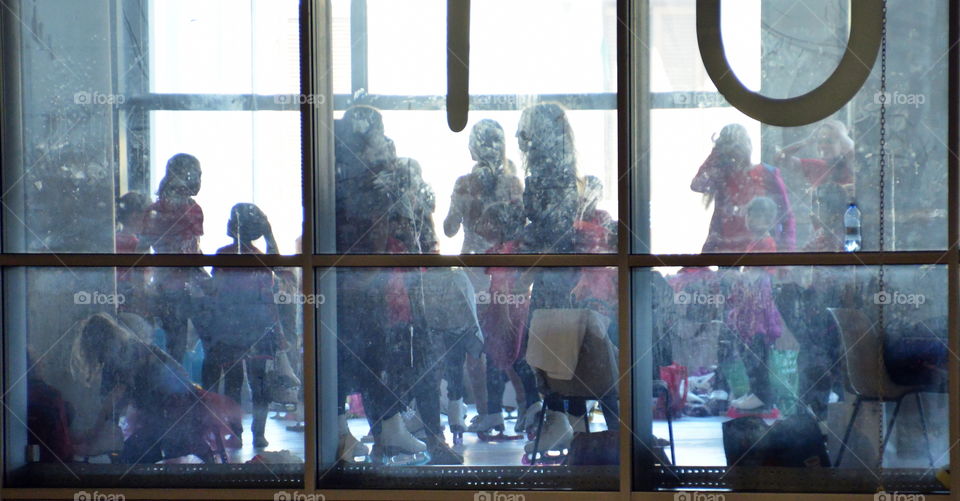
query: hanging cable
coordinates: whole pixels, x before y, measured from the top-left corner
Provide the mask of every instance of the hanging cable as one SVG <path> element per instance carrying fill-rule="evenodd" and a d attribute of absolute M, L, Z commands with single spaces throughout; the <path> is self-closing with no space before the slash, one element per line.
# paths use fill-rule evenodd
<path fill-rule="evenodd" d="M 879 205 L 878 248 L 881 253 L 885 251 L 885 176 L 887 157 L 886 142 L 887 74 L 887 1 L 883 0 L 882 10 L 880 82 L 879 155 L 878 163 L 879 173 Z M 884 392 L 883 383 L 885 375 L 879 375 L 879 427 L 877 469 L 877 475 L 880 483 L 879 491 L 885 491 L 883 479 L 884 437 L 886 422 L 884 415 Z M 878 302 L 878 319 L 876 331 L 879 342 L 875 343 L 877 347 L 878 367 L 882 370 L 886 371 L 884 356 L 883 340 L 885 335 L 885 329 L 884 302 Z M 883 263 L 879 264 L 878 281 L 879 294 L 885 294 L 885 267 Z"/>

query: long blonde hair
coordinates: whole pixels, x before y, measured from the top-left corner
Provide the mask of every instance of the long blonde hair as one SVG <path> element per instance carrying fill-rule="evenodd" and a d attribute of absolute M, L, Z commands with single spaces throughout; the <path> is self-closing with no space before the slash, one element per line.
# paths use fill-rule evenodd
<path fill-rule="evenodd" d="M 732 123 L 723 127 L 719 133 L 713 137 L 714 146 L 710 156 L 719 155 L 722 163 L 729 168 L 723 172 L 729 172 L 733 170 L 746 170 L 751 166 L 752 144 L 748 131 L 743 125 Z M 709 207 L 714 201 L 716 194 L 714 189 L 705 192 L 703 196 L 704 207 Z"/>
<path fill-rule="evenodd" d="M 79 328 L 79 333 L 74 340 L 71 351 L 70 364 L 71 375 L 88 385 L 105 364 L 107 356 L 114 360 L 121 360 L 132 344 L 138 342 L 130 331 L 123 327 L 111 316 L 103 312 L 92 315 L 82 322 Z"/>
<path fill-rule="evenodd" d="M 556 103 L 547 102 L 534 105 L 524 109 L 520 121 L 518 135 L 520 141 L 526 142 L 527 149 L 524 153 L 524 167 L 529 175 L 531 166 L 543 162 L 551 164 L 577 177 L 577 166 L 575 145 L 573 131 L 563 107 Z"/>

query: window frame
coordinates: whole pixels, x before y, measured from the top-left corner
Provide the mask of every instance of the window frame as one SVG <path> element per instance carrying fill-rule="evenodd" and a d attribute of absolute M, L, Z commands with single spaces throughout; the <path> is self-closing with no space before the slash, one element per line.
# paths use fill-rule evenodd
<path fill-rule="evenodd" d="M 314 61 L 330 61 L 331 50 L 327 27 L 332 19 L 328 0 L 303 0 L 300 5 L 301 83 L 302 92 L 326 95 L 331 106 L 301 105 L 303 176 L 303 253 L 290 256 L 253 256 L 0 253 L 0 268 L 37 267 L 130 267 L 221 266 L 225 267 L 280 266 L 301 268 L 303 293 L 314 293 L 316 272 L 327 268 L 419 266 L 516 266 L 520 267 L 597 266 L 617 267 L 619 280 L 620 396 L 623 422 L 620 438 L 620 490 L 611 492 L 523 491 L 526 500 L 672 500 L 674 492 L 634 492 L 633 453 L 638 446 L 631 431 L 643 415 L 639 404 L 650 392 L 635 385 L 635 355 L 644 339 L 634 336 L 633 306 L 643 307 L 643 293 L 632 289 L 632 271 L 661 266 L 731 266 L 947 264 L 949 299 L 949 348 L 960 353 L 958 314 L 960 310 L 960 203 L 960 113 L 960 6 L 951 1 L 949 18 L 948 177 L 948 251 L 869 252 L 854 254 L 797 253 L 736 255 L 710 254 L 686 255 L 649 254 L 644 242 L 649 240 L 649 157 L 649 134 L 646 129 L 650 110 L 677 100 L 650 94 L 644 77 L 650 65 L 645 42 L 648 38 L 647 0 L 618 0 L 617 58 L 618 166 L 619 246 L 616 255 L 334 255 L 329 242 L 320 242 L 316 236 L 333 232 L 317 214 L 332 214 L 333 190 L 332 155 L 333 136 L 329 125 L 334 109 L 346 106 L 348 96 L 332 96 L 332 77 Z M 319 349 L 331 340 L 317 329 L 318 310 L 305 308 L 303 316 L 304 350 L 305 460 L 302 492 L 322 494 L 328 499 L 463 499 L 470 494 L 463 491 L 402 491 L 317 489 L 318 458 L 336 447 L 320 437 L 336 437 L 336 420 L 324 419 L 318 403 L 329 397 L 330 387 L 317 380 L 318 371 L 329 369 L 329 351 Z M 277 489 L 156 489 L 99 489 L 99 493 L 122 493 L 129 499 L 268 499 Z M 0 62 L 14 65 L 3 72 L 19 76 L 13 44 L 20 38 L 15 9 L 3 0 L 0 16 Z M 3 80 L 14 85 L 0 89 L 0 138 L 17 138 L 19 79 Z M 69 498 L 77 489 L 43 488 L 5 488 L 6 499 Z M 191 99 L 155 94 L 135 101 L 151 109 L 198 109 Z M 730 492 L 738 499 L 824 499 L 823 494 L 748 493 Z M 948 400 L 950 444 L 960 439 L 960 397 Z M 960 360 L 954 357 L 949 360 L 949 394 L 960 395 Z M 244 96 L 245 106 L 262 111 L 279 107 L 270 96 Z M 19 143 L 4 142 L 3 165 L 17 165 Z M 367 96 L 377 105 L 389 110 L 393 97 Z M 960 448 L 952 447 L 949 463 L 960 464 Z M 851 494 L 843 499 L 872 499 L 872 494 Z M 2 357 L 6 357 L 8 328 L 5 322 Z M 5 461 L 6 440 L 0 440 L 0 461 Z M 418 106 L 431 106 L 435 97 L 416 102 Z M 632 228 L 631 221 L 646 221 L 645 227 Z M 960 500 L 960 488 L 950 494 Z M 354 64 L 354 85 L 359 81 Z M 220 96 L 215 99 L 233 99 L 237 96 Z M 0 412 L 0 429 L 6 416 Z M 550 96 L 563 102 L 565 96 Z M 352 0 L 358 7 L 364 0 Z"/>

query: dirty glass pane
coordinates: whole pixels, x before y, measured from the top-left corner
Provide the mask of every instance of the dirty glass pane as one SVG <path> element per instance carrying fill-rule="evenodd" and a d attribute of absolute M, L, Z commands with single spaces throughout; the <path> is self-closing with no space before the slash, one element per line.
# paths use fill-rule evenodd
<path fill-rule="evenodd" d="M 673 254 L 720 253 L 877 251 L 884 230 L 884 250 L 906 251 L 946 248 L 947 170 L 947 65 L 943 55 L 948 50 L 947 4 L 934 1 L 888 3 L 887 95 L 880 95 L 881 65 L 879 56 L 868 79 L 853 99 L 827 119 L 802 127 L 778 127 L 759 123 L 729 105 L 715 88 L 701 62 L 697 45 L 695 1 L 650 1 L 651 39 L 650 103 L 650 220 L 636 221 L 635 251 Z M 850 22 L 849 2 L 828 0 L 724 2 L 721 23 L 724 44 L 732 70 L 746 87 L 772 98 L 796 97 L 816 89 L 835 69 L 846 47 Z M 886 144 L 885 166 L 881 175 L 880 158 L 881 142 Z M 885 101 L 885 128 L 881 127 L 881 101 Z M 881 185 L 884 209 L 881 227 Z"/>
<path fill-rule="evenodd" d="M 4 273 L 6 343 L 5 360 L 6 486 L 69 487 L 240 487 L 248 485 L 295 486 L 302 484 L 304 450 L 302 371 L 302 310 L 313 306 L 301 300 L 299 270 L 283 268 L 215 268 L 208 270 L 201 268 L 97 268 L 87 269 L 13 268 Z"/>
<path fill-rule="evenodd" d="M 818 266 L 763 268 L 759 267 L 661 268 L 635 271 L 636 318 L 649 318 L 651 322 L 638 321 L 634 331 L 638 413 L 636 459 L 638 488 L 696 490 L 707 482 L 719 489 L 786 492 L 934 493 L 946 490 L 934 473 L 949 463 L 947 364 L 951 354 L 948 348 L 946 266 Z"/>
<path fill-rule="evenodd" d="M 440 488 L 503 491 L 534 485 L 547 489 L 615 490 L 618 485 L 620 419 L 618 394 L 616 269 L 610 268 L 568 268 L 530 269 L 495 267 L 487 268 L 362 268 L 318 271 L 321 290 L 335 290 L 335 306 L 327 299 L 320 310 L 321 352 L 335 350 L 336 359 L 321 367 L 320 388 L 336 388 L 336 400 L 323 401 L 322 418 L 337 423 L 321 435 L 320 485 L 356 488 Z"/>
<path fill-rule="evenodd" d="M 20 35 L 8 50 L 12 57 L 5 65 L 4 87 L 12 90 L 4 108 L 21 110 L 7 119 L 5 143 L 19 146 L 4 151 L 4 247 L 7 252 L 110 253 L 212 253 L 230 241 L 224 234 L 231 208 L 238 203 L 257 203 L 271 222 L 278 253 L 297 253 L 297 239 L 302 233 L 300 101 L 307 97 L 298 95 L 300 77 L 299 8 L 298 1 L 133 1 L 114 4 L 82 0 L 74 2 L 42 0 L 6 7 Z"/>
<path fill-rule="evenodd" d="M 412 9 L 403 2 L 371 0 L 367 3 L 365 32 L 333 39 L 334 54 L 356 50 L 366 63 L 363 68 L 351 67 L 353 94 L 337 90 L 335 124 L 337 253 L 611 253 L 616 252 L 617 213 L 616 2 L 542 1 L 472 3 L 471 109 L 468 126 L 460 134 L 449 131 L 444 110 L 446 87 L 445 2 L 429 0 Z M 401 220 L 414 228 L 418 240 L 388 245 L 382 235 Z M 355 48 L 358 41 L 369 43 L 367 51 Z M 513 245 L 495 245 L 502 236 Z M 331 71 L 345 71 L 335 63 Z"/>

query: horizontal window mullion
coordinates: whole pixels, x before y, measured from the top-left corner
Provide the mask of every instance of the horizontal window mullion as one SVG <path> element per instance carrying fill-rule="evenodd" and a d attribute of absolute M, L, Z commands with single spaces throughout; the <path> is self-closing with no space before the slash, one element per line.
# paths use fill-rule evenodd
<path fill-rule="evenodd" d="M 709 254 L 687 255 L 634 255 L 629 257 L 629 266 L 640 267 L 713 266 L 797 266 L 820 265 L 908 265 L 947 264 L 951 251 L 911 251 L 907 252 L 820 253 L 803 253 Z"/>
<path fill-rule="evenodd" d="M 154 93 L 127 98 L 122 107 L 128 110 L 169 111 L 300 111 L 301 102 L 308 105 L 322 104 L 321 97 L 306 98 L 296 94 L 276 94 L 272 95 L 250 94 L 188 94 Z M 470 96 L 470 109 L 477 111 L 516 111 L 538 102 L 556 102 L 571 110 L 617 110 L 617 94 L 612 92 L 603 93 L 565 94 L 482 94 Z M 445 110 L 446 97 L 442 95 L 393 95 L 367 94 L 357 99 L 347 94 L 334 95 L 334 108 L 340 111 L 357 104 L 369 105 L 383 111 L 409 110 L 432 111 Z M 702 102 L 702 99 L 689 98 L 691 103 Z M 678 97 L 673 100 L 680 104 L 685 99 Z"/>
<path fill-rule="evenodd" d="M 150 500 L 155 499 L 178 500 L 197 500 L 201 499 L 218 500 L 270 499 L 279 491 L 291 491 L 304 492 L 299 489 L 286 488 L 268 489 L 251 489 L 242 487 L 218 489 L 160 488 L 129 489 L 105 487 L 101 488 L 88 487 L 84 489 L 76 488 L 4 488 L 5 499 L 15 500 L 73 499 L 78 491 L 96 491 L 99 496 L 104 496 L 122 494 L 126 500 Z"/>
<path fill-rule="evenodd" d="M 569 267 L 592 266 L 616 266 L 621 264 L 619 256 L 615 254 L 601 255 L 554 254 L 506 255 L 484 254 L 449 255 L 408 254 L 410 255 L 318 255 L 313 257 L 313 266 L 318 267 L 396 267 L 415 266 L 438 267 L 481 267 L 494 266 L 517 267 Z"/>
<path fill-rule="evenodd" d="M 514 267 L 550 267 L 617 266 L 623 263 L 617 254 L 584 255 L 580 254 L 537 254 L 503 255 L 484 254 L 448 255 L 411 254 L 397 255 L 316 255 L 311 257 L 270 255 L 119 254 L 2 254 L 0 258 L 0 266 L 77 267 L 150 267 L 211 266 L 240 267 L 276 266 L 299 267 L 306 265 L 317 267 L 392 267 L 396 266 L 461 267 L 509 266 Z M 906 265 L 947 264 L 949 251 L 911 251 L 904 252 L 744 254 L 654 255 L 633 255 L 628 258 L 628 266 L 633 267 L 680 266 L 769 266 L 814 265 Z"/>
<path fill-rule="evenodd" d="M 189 254 L 2 254 L 0 258 L 0 266 L 7 267 L 25 266 L 50 267 L 175 267 L 210 266 L 240 267 L 281 266 L 295 267 L 303 265 L 305 259 L 301 256 L 259 255 L 211 255 Z"/>
<path fill-rule="evenodd" d="M 470 96 L 470 111 L 510 111 L 521 110 L 530 105 L 540 102 L 556 102 L 571 110 L 617 110 L 617 94 L 612 92 L 600 93 L 568 94 L 474 94 Z M 446 109 L 446 95 L 395 95 L 367 94 L 354 101 L 353 96 L 338 93 L 334 98 L 334 109 L 344 110 L 353 105 L 368 105 L 383 111 L 408 110 L 432 110 L 437 111 Z"/>
<path fill-rule="evenodd" d="M 321 494 L 328 500 L 351 500 L 355 499 L 393 501 L 397 500 L 440 499 L 472 499 L 473 491 L 451 490 L 392 490 L 329 489 L 310 491 L 288 488 L 266 489 L 229 488 L 219 489 L 164 488 L 148 489 L 112 489 L 108 488 L 96 489 L 89 487 L 86 491 L 97 491 L 99 495 L 122 494 L 129 500 L 153 500 L 157 499 L 178 500 L 218 500 L 271 499 L 280 492 L 297 493 L 298 498 L 312 494 L 317 499 Z M 574 501 L 588 500 L 593 501 L 611 501 L 624 499 L 620 492 L 602 491 L 519 491 L 526 501 L 543 501 L 556 499 Z M 3 492 L 11 499 L 72 499 L 75 494 L 82 489 L 34 489 L 12 488 Z"/>

